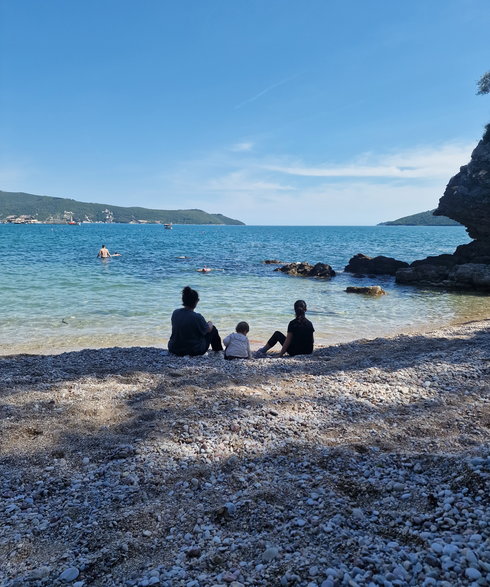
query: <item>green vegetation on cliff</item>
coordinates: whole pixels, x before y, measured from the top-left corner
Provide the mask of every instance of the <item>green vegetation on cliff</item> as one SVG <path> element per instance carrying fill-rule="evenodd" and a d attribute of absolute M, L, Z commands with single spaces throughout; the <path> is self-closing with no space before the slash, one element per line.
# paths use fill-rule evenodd
<path fill-rule="evenodd" d="M 105 204 L 89 203 L 80 202 L 73 199 L 44 196 L 22 193 L 0 191 L 0 221 L 4 221 L 9 216 L 19 216 L 24 215 L 31 216 L 40 222 L 61 221 L 69 219 L 80 221 L 128 223 L 132 221 L 136 221 L 184 224 L 212 224 L 243 225 L 241 221 L 229 218 L 220 214 L 210 214 L 198 209 L 182 210 L 160 210 L 137 207 L 122 207 Z"/>
<path fill-rule="evenodd" d="M 387 225 L 391 226 L 395 225 L 418 226 L 456 226 L 461 224 L 445 216 L 433 216 L 434 209 L 427 211 L 400 218 L 396 220 L 383 222 L 378 225 Z"/>

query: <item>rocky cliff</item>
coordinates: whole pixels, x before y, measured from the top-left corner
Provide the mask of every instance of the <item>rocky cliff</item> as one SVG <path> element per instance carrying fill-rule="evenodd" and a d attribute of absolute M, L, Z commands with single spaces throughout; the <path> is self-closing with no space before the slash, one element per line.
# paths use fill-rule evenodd
<path fill-rule="evenodd" d="M 490 291 L 490 123 L 481 140 L 473 152 L 469 163 L 461 168 L 459 172 L 450 180 L 434 214 L 448 217 L 464 225 L 473 241 L 467 244 L 459 246 L 453 255 L 442 255 L 416 261 L 408 268 L 397 270 L 396 279 L 399 283 L 421 284 L 454 288 L 475 289 Z"/>
<path fill-rule="evenodd" d="M 474 150 L 469 164 L 462 167 L 459 172 L 450 180 L 437 208 L 433 214 L 437 216 L 446 216 L 455 220 L 466 226 L 469 236 L 476 240 L 490 240 L 490 123 L 482 139 Z"/>

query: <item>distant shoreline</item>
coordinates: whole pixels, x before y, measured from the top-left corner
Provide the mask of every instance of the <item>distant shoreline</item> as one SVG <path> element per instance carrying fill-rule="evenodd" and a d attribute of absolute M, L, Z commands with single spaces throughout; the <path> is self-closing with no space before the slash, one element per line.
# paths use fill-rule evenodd
<path fill-rule="evenodd" d="M 55 221 L 40 221 L 36 220 L 24 221 L 12 221 L 0 220 L 0 225 L 43 225 L 70 226 L 93 225 L 137 225 L 141 226 L 152 225 L 164 226 L 169 225 L 173 227 L 178 226 L 247 226 L 244 224 L 240 224 L 208 223 L 184 223 L 155 221 L 135 221 L 123 222 L 113 221 L 109 222 L 101 221 L 83 221 L 77 222 Z"/>
<path fill-rule="evenodd" d="M 367 224 L 354 225 L 338 224 L 313 224 L 309 225 L 283 224 L 276 225 L 272 224 L 244 224 L 202 223 L 180 223 L 172 222 L 172 227 L 178 227 L 195 226 L 204 227 L 208 226 L 242 228 L 245 227 L 259 227 L 263 228 L 269 226 L 279 228 L 346 228 L 371 228 L 378 227 L 382 228 L 386 227 L 437 228 L 465 228 L 460 224 L 439 224 L 435 225 L 423 224 L 395 224 L 389 223 Z M 107 222 L 99 221 L 89 222 L 85 221 L 71 225 L 65 222 L 44 222 L 39 221 L 33 222 L 8 222 L 4 220 L 0 220 L 0 225 L 20 225 L 24 226 L 29 225 L 67 226 L 84 225 L 124 226 L 128 225 L 141 226 L 163 226 L 167 223 L 157 221 L 155 222 Z"/>
<path fill-rule="evenodd" d="M 90 223 L 100 222 L 105 223 L 170 223 L 174 224 L 185 223 L 237 225 L 244 224 L 239 220 L 230 218 L 220 213 L 212 214 L 199 209 L 160 210 L 136 206 L 128 207 L 97 203 L 80 202 L 71 198 L 63 198 L 18 192 L 8 192 L 0 190 L 0 219 L 13 221 L 17 219 L 38 222 L 72 222 L 76 223 L 86 221 Z"/>

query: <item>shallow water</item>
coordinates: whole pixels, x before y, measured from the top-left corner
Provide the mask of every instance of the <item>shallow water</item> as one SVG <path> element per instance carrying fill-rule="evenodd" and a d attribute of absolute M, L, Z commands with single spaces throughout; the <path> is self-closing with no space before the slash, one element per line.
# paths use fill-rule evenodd
<path fill-rule="evenodd" d="M 410 262 L 418 258 L 450 252 L 469 240 L 463 227 L 274 227 L 252 226 L 176 226 L 170 231 L 158 225 L 122 225 L 89 224 L 80 226 L 42 225 L 0 225 L 0 353 L 29 352 L 48 352 L 89 347 L 146 345 L 165 346 L 170 333 L 170 317 L 172 310 L 180 305 L 180 291 L 185 284 L 199 290 L 201 301 L 197 310 L 216 324 L 223 336 L 231 332 L 238 321 L 247 320 L 252 328 L 249 335 L 253 346 L 258 346 L 276 329 L 286 330 L 295 299 L 306 299 L 316 331 L 316 343 L 323 344 L 429 327 L 454 321 L 462 321 L 490 315 L 490 296 L 465 293 L 453 293 L 395 285 L 391 277 L 360 280 L 341 272 L 351 256 L 360 252 L 373 256 L 382 254 Z M 263 264 L 264 259 L 329 263 L 340 274 L 329 281 L 289 277 L 274 271 L 275 266 Z M 374 299 L 344 293 L 348 285 L 366 285 L 381 284 L 389 295 Z M 95 258 L 102 242 L 113 252 L 118 250 L 122 256 L 105 261 Z M 215 270 L 204 275 L 195 271 L 205 265 Z"/>

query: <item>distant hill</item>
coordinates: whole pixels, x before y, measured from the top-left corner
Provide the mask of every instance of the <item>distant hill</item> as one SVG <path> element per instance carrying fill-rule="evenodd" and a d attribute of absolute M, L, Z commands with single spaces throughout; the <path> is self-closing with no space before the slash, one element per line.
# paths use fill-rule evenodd
<path fill-rule="evenodd" d="M 400 218 L 396 220 L 383 222 L 378 225 L 388 225 L 392 226 L 395 225 L 418 226 L 459 226 L 459 223 L 445 216 L 433 216 L 434 210 L 423 212 Z"/>
<path fill-rule="evenodd" d="M 244 225 L 241 221 L 229 218 L 221 214 L 210 214 L 198 209 L 180 210 L 160 210 L 137 207 L 123 207 L 105 204 L 79 202 L 73 199 L 36 195 L 25 193 L 6 192 L 0 190 L 0 222 L 5 220 L 9 216 L 31 216 L 40 222 L 49 222 L 64 221 L 71 219 L 79 221 L 128 223 L 132 221 L 139 221 L 181 224 L 207 224 Z"/>

